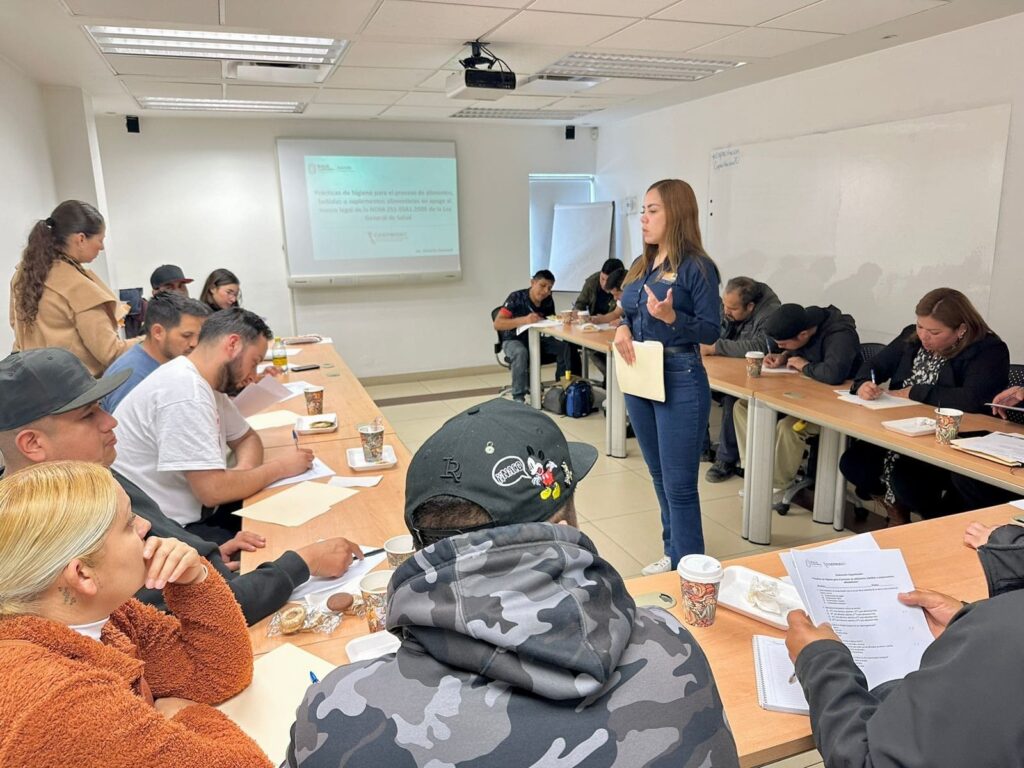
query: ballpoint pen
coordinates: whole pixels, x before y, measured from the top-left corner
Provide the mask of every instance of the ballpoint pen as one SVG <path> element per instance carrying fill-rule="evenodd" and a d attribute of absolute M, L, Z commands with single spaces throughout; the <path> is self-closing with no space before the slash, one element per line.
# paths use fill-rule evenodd
<path fill-rule="evenodd" d="M 292 436 L 295 447 L 297 450 L 299 447 L 297 433 L 295 429 L 293 429 L 292 432 Z"/>
<path fill-rule="evenodd" d="M 877 383 L 874 369 L 872 368 L 870 373 L 871 377 L 871 380 L 872 384 L 877 386 Z"/>
<path fill-rule="evenodd" d="M 309 675 L 310 679 L 313 684 L 316 684 L 320 682 L 319 679 L 313 671 L 309 671 Z"/>

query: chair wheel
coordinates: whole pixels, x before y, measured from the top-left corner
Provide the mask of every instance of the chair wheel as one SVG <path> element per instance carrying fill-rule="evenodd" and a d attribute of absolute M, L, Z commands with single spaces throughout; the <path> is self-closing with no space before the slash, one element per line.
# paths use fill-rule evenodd
<path fill-rule="evenodd" d="M 857 521 L 863 521 L 867 519 L 869 514 L 869 510 L 863 507 L 858 506 L 854 508 L 854 516 Z"/>
<path fill-rule="evenodd" d="M 773 510 L 779 514 L 783 516 L 787 515 L 791 505 L 784 502 L 780 502 L 772 506 Z"/>

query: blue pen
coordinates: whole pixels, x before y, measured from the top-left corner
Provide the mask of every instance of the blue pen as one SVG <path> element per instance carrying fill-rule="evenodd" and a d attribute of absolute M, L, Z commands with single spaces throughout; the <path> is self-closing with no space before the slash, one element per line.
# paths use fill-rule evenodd
<path fill-rule="evenodd" d="M 318 677 L 317 677 L 313 671 L 310 671 L 309 674 L 310 679 L 313 684 L 317 684 L 320 682 Z"/>
<path fill-rule="evenodd" d="M 292 436 L 295 447 L 297 450 L 299 447 L 296 429 L 293 429 L 292 432 Z"/>
<path fill-rule="evenodd" d="M 871 383 L 877 386 L 877 383 L 874 369 L 871 369 Z"/>

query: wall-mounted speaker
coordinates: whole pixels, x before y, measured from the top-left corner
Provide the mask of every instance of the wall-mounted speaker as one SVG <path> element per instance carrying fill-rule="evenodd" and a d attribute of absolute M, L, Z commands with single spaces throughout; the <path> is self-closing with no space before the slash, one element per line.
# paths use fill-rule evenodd
<path fill-rule="evenodd" d="M 131 115 L 127 115 L 125 119 L 126 123 L 126 129 L 128 133 L 133 133 L 137 134 L 140 133 L 140 121 L 138 116 Z"/>
<path fill-rule="evenodd" d="M 575 140 L 576 129 L 574 125 L 569 125 L 565 127 L 565 140 Z"/>

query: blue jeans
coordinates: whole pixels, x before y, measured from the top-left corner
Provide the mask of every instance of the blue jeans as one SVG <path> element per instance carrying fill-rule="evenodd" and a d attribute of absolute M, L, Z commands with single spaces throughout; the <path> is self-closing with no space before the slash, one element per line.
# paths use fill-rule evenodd
<path fill-rule="evenodd" d="M 670 557 L 673 569 L 680 558 L 688 554 L 705 552 L 698 489 L 698 473 L 702 442 L 708 423 L 710 407 L 710 391 L 706 372 L 699 353 L 669 355 L 664 360 L 666 401 L 661 403 L 629 395 L 624 396 L 629 417 L 653 481 L 661 510 L 664 553 Z"/>

